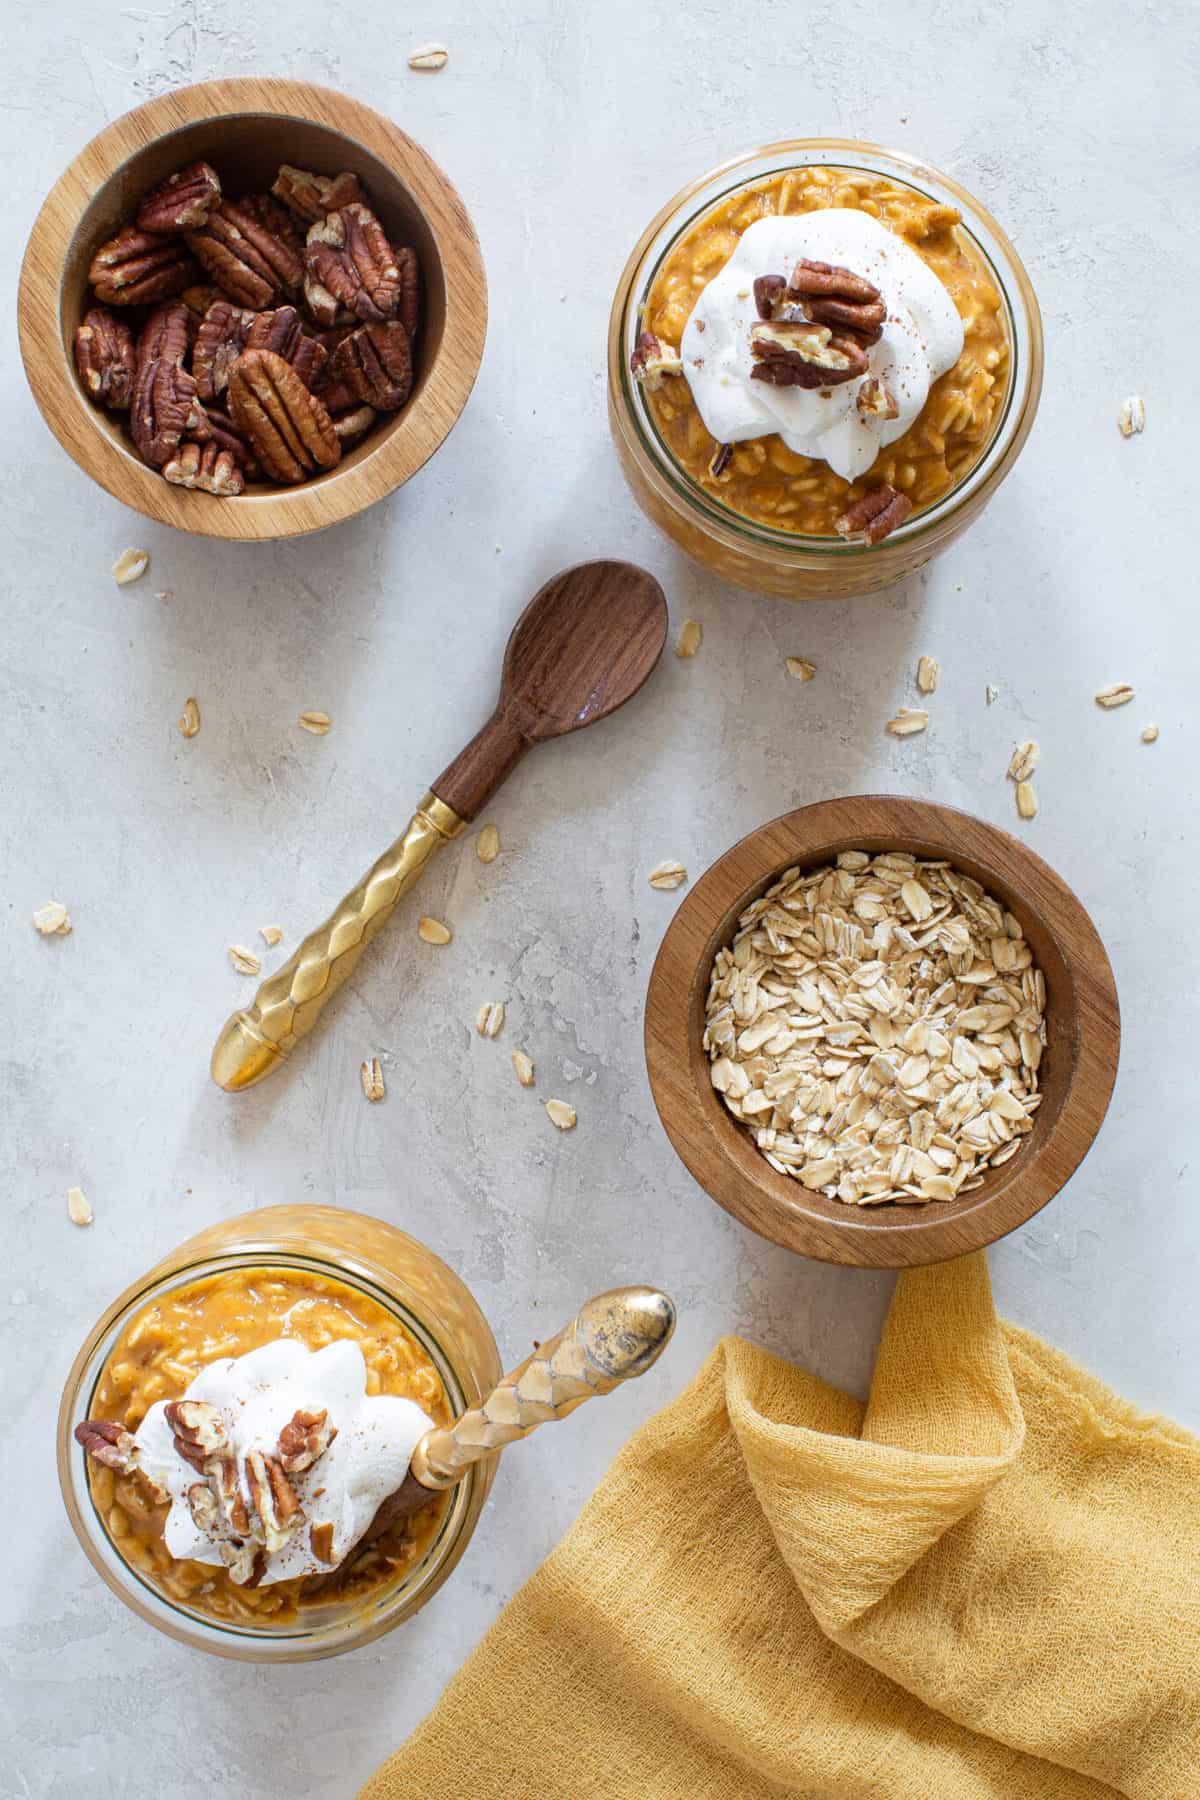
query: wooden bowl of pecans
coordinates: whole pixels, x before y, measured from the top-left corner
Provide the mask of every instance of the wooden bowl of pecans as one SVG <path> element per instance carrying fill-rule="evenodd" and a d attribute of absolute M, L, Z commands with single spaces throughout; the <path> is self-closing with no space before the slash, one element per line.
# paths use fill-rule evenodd
<path fill-rule="evenodd" d="M 651 976 L 644 1023 L 648 1072 L 657 1110 L 673 1146 L 702 1188 L 740 1222 L 782 1246 L 820 1260 L 860 1267 L 905 1267 L 947 1260 L 989 1244 L 1029 1220 L 1070 1179 L 1099 1131 L 1115 1079 L 1121 1037 L 1117 993 L 1105 949 L 1079 900 L 1037 855 L 1007 833 L 953 809 L 891 796 L 860 796 L 817 803 L 771 821 L 726 852 L 688 892 L 666 933 Z"/>
<path fill-rule="evenodd" d="M 486 285 L 478 242 L 461 199 L 431 159 L 390 120 L 344 95 L 305 83 L 250 78 L 198 84 L 150 102 L 113 123 L 80 153 L 51 191 L 31 232 L 21 275 L 18 315 L 25 370 L 43 417 L 77 463 L 116 498 L 152 519 L 198 534 L 253 540 L 293 537 L 351 518 L 407 481 L 442 444 L 466 403 L 481 360 L 486 328 Z"/>

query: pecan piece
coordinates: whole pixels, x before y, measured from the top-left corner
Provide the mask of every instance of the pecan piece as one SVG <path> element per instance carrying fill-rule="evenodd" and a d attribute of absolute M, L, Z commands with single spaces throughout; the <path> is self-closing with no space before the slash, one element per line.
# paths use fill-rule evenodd
<path fill-rule="evenodd" d="M 770 320 L 776 317 L 779 306 L 787 291 L 787 281 L 784 276 L 776 274 L 757 277 L 753 283 L 753 293 L 759 319 Z"/>
<path fill-rule="evenodd" d="M 804 305 L 807 316 L 812 321 L 828 325 L 836 330 L 850 333 L 865 347 L 880 341 L 886 317 L 886 308 L 882 302 L 859 304 L 835 298 L 815 298 L 806 301 Z"/>
<path fill-rule="evenodd" d="M 202 1473 L 206 1473 L 206 1464 L 224 1457 L 228 1450 L 228 1440 L 224 1425 L 217 1408 L 206 1402 L 185 1399 L 168 1403 L 164 1410 L 165 1421 L 172 1432 L 176 1451 L 190 1465 Z"/>
<path fill-rule="evenodd" d="M 220 180 L 213 168 L 204 161 L 196 161 L 169 177 L 144 198 L 136 216 L 137 227 L 145 233 L 170 234 L 205 224 L 211 209 L 221 198 Z"/>
<path fill-rule="evenodd" d="M 241 305 L 255 310 L 274 305 L 285 290 L 294 291 L 299 285 L 303 271 L 300 256 L 290 240 L 261 222 L 253 210 L 223 198 L 213 209 L 204 227 L 185 233 L 185 242 L 228 297 Z"/>
<path fill-rule="evenodd" d="M 74 1436 L 89 1458 L 101 1465 L 121 1474 L 130 1474 L 138 1467 L 138 1449 L 133 1436 L 119 1421 L 85 1420 L 75 1427 Z"/>
<path fill-rule="evenodd" d="M 678 353 L 672 346 L 666 345 L 652 332 L 644 331 L 639 338 L 630 360 L 630 369 L 634 379 L 651 391 L 660 388 L 665 377 L 683 374 L 683 367 Z"/>
<path fill-rule="evenodd" d="M 111 410 L 128 410 L 136 361 L 133 336 L 128 326 L 114 313 L 103 307 L 89 309 L 74 335 L 74 352 L 77 371 L 90 398 Z"/>
<path fill-rule="evenodd" d="M 856 410 L 862 418 L 886 421 L 896 419 L 899 414 L 898 402 L 879 377 L 870 376 L 861 383 L 856 396 Z"/>
<path fill-rule="evenodd" d="M 751 349 L 755 362 L 751 377 L 780 386 L 798 386 L 805 389 L 818 389 L 840 384 L 866 373 L 868 365 L 864 349 L 851 338 L 834 334 L 828 326 L 802 321 L 759 321 L 751 329 Z"/>
<path fill-rule="evenodd" d="M 420 320 L 421 305 L 420 268 L 415 251 L 408 246 L 395 248 L 393 252 L 400 279 L 400 294 L 397 315 L 408 333 L 410 345 L 415 339 Z"/>
<path fill-rule="evenodd" d="M 315 1463 L 337 1436 L 336 1428 L 329 1427 L 327 1410 L 316 1413 L 298 1410 L 280 1432 L 278 1443 L 278 1459 L 285 1473 L 291 1475 L 303 1472 Z"/>
<path fill-rule="evenodd" d="M 324 327 L 336 324 L 343 310 L 366 322 L 381 323 L 396 316 L 401 296 L 401 274 L 395 255 L 376 216 L 362 203 L 349 203 L 311 226 L 306 239 L 304 293 L 314 318 Z"/>
<path fill-rule="evenodd" d="M 197 398 L 195 378 L 183 367 L 188 350 L 188 308 L 180 301 L 162 303 L 150 316 L 138 341 L 130 408 L 130 427 L 136 446 L 147 463 L 159 469 L 177 449 L 186 431 L 203 438 L 209 435 L 204 413 Z"/>
<path fill-rule="evenodd" d="M 404 405 L 412 389 L 412 361 L 409 337 L 404 325 L 397 320 L 382 324 L 364 325 L 346 337 L 333 354 L 330 367 L 334 386 L 344 382 L 358 400 L 382 411 L 397 411 Z"/>
<path fill-rule="evenodd" d="M 836 520 L 836 529 L 842 537 L 864 539 L 869 546 L 880 542 L 906 520 L 912 511 L 912 503 L 907 496 L 889 485 L 883 484 L 869 490 Z"/>
<path fill-rule="evenodd" d="M 808 298 L 832 297 L 860 304 L 879 304 L 882 300 L 882 293 L 873 284 L 845 267 L 802 258 L 796 265 L 790 277 L 789 290 L 793 296 Z"/>
<path fill-rule="evenodd" d="M 292 366 L 306 387 L 313 390 L 327 360 L 327 349 L 305 326 L 296 308 L 290 305 L 255 315 L 244 348 L 270 350 L 279 355 Z"/>
<path fill-rule="evenodd" d="M 361 203 L 366 199 L 356 176 L 348 171 L 328 177 L 288 165 L 281 165 L 271 191 L 293 215 L 307 225 L 320 221 L 330 213 L 350 203 Z"/>
<path fill-rule="evenodd" d="M 251 330 L 258 314 L 220 297 L 208 308 L 200 322 L 194 346 L 192 365 L 199 398 L 205 402 L 217 399 L 227 386 L 229 370 L 248 343 Z"/>
<path fill-rule="evenodd" d="M 732 462 L 733 451 L 730 443 L 716 445 L 708 466 L 708 473 L 710 478 L 719 481 L 725 477 Z"/>
<path fill-rule="evenodd" d="M 128 225 L 99 248 L 89 266 L 88 278 L 99 300 L 109 305 L 133 305 L 157 302 L 175 296 L 194 282 L 199 272 L 183 243 L 144 232 Z"/>
<path fill-rule="evenodd" d="M 162 473 L 167 482 L 186 488 L 202 490 L 221 497 L 234 497 L 244 492 L 245 480 L 243 472 L 234 455 L 212 439 L 202 444 L 193 439 L 185 439 L 176 454 L 163 465 Z"/>
<path fill-rule="evenodd" d="M 246 350 L 232 368 L 229 384 L 230 407 L 235 425 L 245 435 L 266 472 L 279 481 L 298 482 L 319 469 L 333 468 L 341 457 L 341 447 L 328 412 L 322 402 L 310 393 L 290 365 L 270 350 Z"/>
<path fill-rule="evenodd" d="M 361 405 L 333 416 L 334 431 L 345 449 L 358 441 L 374 425 L 377 415 L 373 407 Z"/>
<path fill-rule="evenodd" d="M 244 1465 L 247 1488 L 249 1492 L 253 1535 L 271 1554 L 284 1548 L 305 1522 L 306 1517 L 291 1481 L 277 1458 L 267 1456 L 257 1448 L 246 1454 Z"/>
<path fill-rule="evenodd" d="M 209 440 L 221 450 L 227 452 L 241 469 L 247 480 L 256 479 L 262 472 L 249 443 L 226 414 L 214 408 L 206 408 L 206 420 L 209 432 Z"/>

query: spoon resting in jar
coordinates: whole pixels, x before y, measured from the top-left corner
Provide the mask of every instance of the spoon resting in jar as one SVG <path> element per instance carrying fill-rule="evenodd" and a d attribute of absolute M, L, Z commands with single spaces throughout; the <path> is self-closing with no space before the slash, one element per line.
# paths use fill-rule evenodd
<path fill-rule="evenodd" d="M 251 1007 L 233 1014 L 220 1034 L 211 1059 L 212 1078 L 223 1089 L 236 1093 L 259 1083 L 284 1061 L 296 1043 L 313 1029 L 326 1003 L 351 975 L 365 947 L 415 883 L 433 854 L 477 816 L 531 746 L 587 727 L 615 711 L 638 692 L 659 660 L 667 633 L 667 606 L 660 584 L 644 570 L 623 561 L 595 561 L 559 573 L 540 590 L 518 619 L 507 644 L 497 705 L 490 719 L 426 793 L 404 833 L 379 859 L 322 925 L 307 936 L 288 962 L 261 983 Z"/>

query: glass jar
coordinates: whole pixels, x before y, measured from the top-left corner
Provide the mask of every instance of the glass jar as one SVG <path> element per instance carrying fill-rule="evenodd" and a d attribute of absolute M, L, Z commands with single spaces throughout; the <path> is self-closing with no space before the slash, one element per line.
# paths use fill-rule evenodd
<path fill-rule="evenodd" d="M 953 179 L 901 152 L 841 139 L 796 139 L 777 142 L 738 156 L 688 185 L 657 214 L 640 237 L 618 282 L 610 317 L 608 344 L 608 404 L 610 428 L 622 468 L 641 510 L 696 562 L 724 579 L 754 591 L 800 600 L 839 598 L 877 590 L 907 576 L 944 550 L 979 515 L 1015 462 L 1032 426 L 1041 391 L 1043 352 L 1040 312 L 1028 275 L 1006 235 L 977 201 Z M 752 521 L 721 502 L 683 470 L 662 439 L 642 389 L 630 376 L 630 358 L 642 329 L 641 314 L 663 260 L 704 214 L 740 189 L 800 167 L 819 165 L 890 180 L 959 210 L 972 253 L 990 275 L 1001 298 L 1001 317 L 1010 345 L 1008 385 L 983 454 L 944 495 L 874 546 L 826 536 L 802 536 Z"/>
<path fill-rule="evenodd" d="M 312 1603 L 284 1623 L 219 1621 L 167 1594 L 123 1559 L 92 1498 L 84 1452 L 72 1439 L 75 1426 L 90 1416 L 97 1384 L 121 1332 L 137 1314 L 167 1292 L 233 1270 L 289 1269 L 336 1281 L 377 1303 L 408 1331 L 438 1372 L 453 1416 L 481 1402 L 503 1372 L 495 1340 L 479 1307 L 461 1279 L 428 1248 L 395 1227 L 368 1216 L 323 1206 L 290 1205 L 243 1214 L 191 1237 L 114 1301 L 90 1332 L 66 1380 L 58 1421 L 58 1469 L 68 1514 L 85 1553 L 112 1590 L 142 1618 L 182 1643 L 230 1658 L 274 1663 L 312 1660 L 358 1647 L 380 1636 L 422 1607 L 450 1575 L 467 1547 L 494 1478 L 498 1454 L 476 1463 L 452 1492 L 439 1531 L 422 1560 L 393 1580 L 362 1594 Z"/>

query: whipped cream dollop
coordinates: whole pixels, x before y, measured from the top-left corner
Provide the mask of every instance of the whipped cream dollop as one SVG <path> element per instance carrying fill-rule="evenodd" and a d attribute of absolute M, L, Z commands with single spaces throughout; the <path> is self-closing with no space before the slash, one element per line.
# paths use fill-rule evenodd
<path fill-rule="evenodd" d="M 280 1549 L 267 1552 L 262 1584 L 328 1572 L 343 1562 L 370 1525 L 380 1504 L 403 1484 L 417 1442 L 433 1423 L 420 1406 L 405 1398 L 366 1394 L 366 1366 L 359 1345 L 343 1340 L 313 1352 L 294 1340 L 280 1339 L 237 1358 L 220 1359 L 205 1367 L 189 1386 L 185 1399 L 210 1403 L 220 1414 L 248 1504 L 244 1467 L 249 1452 L 275 1457 L 281 1432 L 297 1413 L 325 1413 L 336 1435 L 308 1469 L 289 1477 L 306 1518 L 302 1528 Z M 224 1562 L 217 1533 L 198 1526 L 187 1494 L 203 1477 L 178 1452 L 162 1401 L 151 1407 L 135 1436 L 139 1465 L 171 1498 L 163 1538 L 170 1555 L 212 1565 Z M 324 1525 L 332 1526 L 332 1536 L 318 1530 L 318 1542 L 331 1553 L 324 1560 L 312 1550 L 312 1531 Z"/>
<path fill-rule="evenodd" d="M 914 250 L 871 215 L 849 207 L 765 218 L 747 227 L 728 263 L 700 292 L 681 339 L 682 368 L 706 428 L 718 443 L 730 444 L 777 432 L 794 453 L 824 460 L 836 473 L 851 481 L 868 469 L 882 447 L 903 435 L 921 411 L 933 382 L 956 363 L 964 347 L 962 322 L 946 287 Z M 842 266 L 878 287 L 888 312 L 880 341 L 867 349 L 869 366 L 862 379 L 879 378 L 899 405 L 895 419 L 863 417 L 855 407 L 860 379 L 819 390 L 775 386 L 752 378 L 751 330 L 758 320 L 752 285 L 756 277 L 775 273 L 787 278 L 801 258 Z"/>

